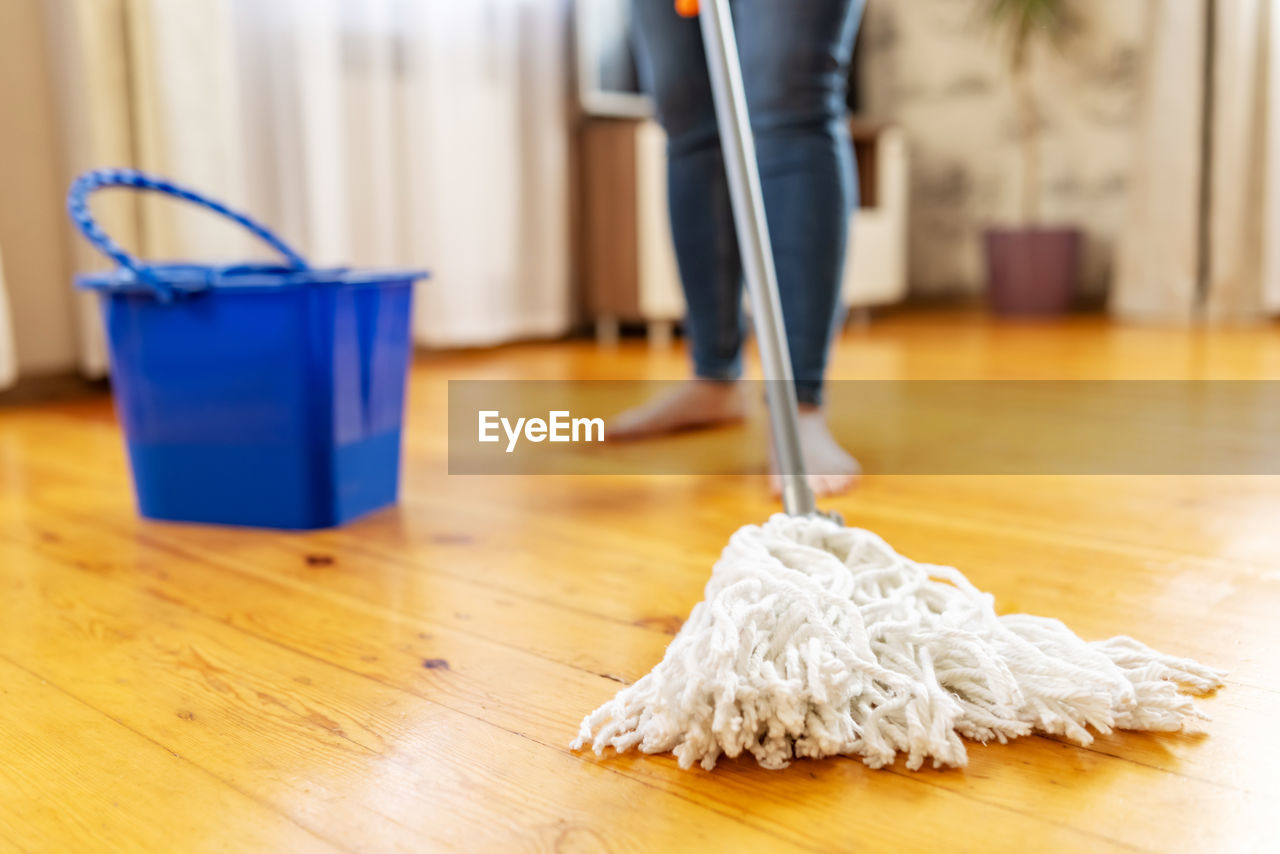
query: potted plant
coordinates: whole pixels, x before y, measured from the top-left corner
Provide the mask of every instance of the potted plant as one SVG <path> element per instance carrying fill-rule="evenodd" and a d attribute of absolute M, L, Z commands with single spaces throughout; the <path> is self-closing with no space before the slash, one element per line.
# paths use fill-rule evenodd
<path fill-rule="evenodd" d="M 1083 235 L 1078 228 L 1043 224 L 1040 213 L 1040 121 L 1037 96 L 1028 66 L 1029 53 L 1035 43 L 1058 44 L 1068 31 L 1067 0 L 984 0 L 989 24 L 1007 39 L 1009 50 L 1008 64 L 1016 98 L 1018 140 L 1021 149 L 1022 175 L 1020 222 L 1013 227 L 992 227 L 983 231 L 989 304 L 996 313 L 1011 315 L 1048 315 L 1066 312 L 1075 298 Z"/>

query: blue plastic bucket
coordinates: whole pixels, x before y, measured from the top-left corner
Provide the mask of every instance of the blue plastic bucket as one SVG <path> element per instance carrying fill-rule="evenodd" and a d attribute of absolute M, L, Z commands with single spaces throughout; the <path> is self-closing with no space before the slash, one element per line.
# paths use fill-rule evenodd
<path fill-rule="evenodd" d="M 417 271 L 316 270 L 261 224 L 185 188 L 132 170 L 97 170 L 79 177 L 70 190 L 68 206 L 74 223 L 94 246 L 120 264 L 114 272 L 77 277 L 78 287 L 98 291 L 108 338 L 117 411 L 125 432 L 139 512 L 154 519 L 293 529 L 331 527 L 397 501 L 404 386 L 411 354 L 410 323 L 412 284 L 427 274 Z M 87 207 L 89 194 L 106 186 L 154 190 L 202 205 L 240 223 L 284 255 L 285 263 L 220 266 L 141 263 L 100 230 Z"/>

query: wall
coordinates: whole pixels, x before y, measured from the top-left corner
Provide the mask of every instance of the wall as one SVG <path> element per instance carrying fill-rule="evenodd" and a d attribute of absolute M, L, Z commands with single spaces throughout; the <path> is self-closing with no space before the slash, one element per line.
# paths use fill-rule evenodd
<path fill-rule="evenodd" d="M 52 84 L 49 73 L 48 48 L 40 0 L 1 0 L 0 5 L 0 246 L 3 250 L 6 282 L 11 300 L 19 376 L 75 370 L 77 352 L 68 254 L 69 229 L 63 210 L 63 196 Z"/>
<path fill-rule="evenodd" d="M 981 0 L 869 0 L 860 48 L 865 106 L 868 113 L 900 123 L 908 134 L 912 159 L 910 274 L 913 294 L 936 296 L 974 293 L 983 286 L 980 232 L 986 225 L 1016 222 L 1022 181 L 1014 97 L 1003 44 L 984 25 Z M 1105 289 L 1110 273 L 1113 242 L 1124 216 L 1126 179 L 1132 148 L 1147 3 L 1136 0 L 1072 0 L 1076 18 L 1075 34 L 1059 49 L 1039 50 L 1032 55 L 1033 80 L 1039 94 L 1043 152 L 1039 198 L 1044 223 L 1075 222 L 1087 230 L 1084 289 L 1095 295 Z"/>

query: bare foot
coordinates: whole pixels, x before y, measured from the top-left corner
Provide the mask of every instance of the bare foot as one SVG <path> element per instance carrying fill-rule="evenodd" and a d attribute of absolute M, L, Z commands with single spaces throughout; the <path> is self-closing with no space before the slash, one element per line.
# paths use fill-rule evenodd
<path fill-rule="evenodd" d="M 802 449 L 809 485 L 816 495 L 821 496 L 846 492 L 855 485 L 861 473 L 861 468 L 856 459 L 843 449 L 831 434 L 824 415 L 819 407 L 801 405 L 799 413 L 799 430 Z M 775 495 L 781 494 L 781 480 L 776 471 L 776 460 L 771 460 L 771 464 L 775 469 L 770 476 L 771 487 Z"/>
<path fill-rule="evenodd" d="M 670 392 L 662 394 L 642 405 L 625 411 L 614 417 L 606 426 L 605 435 L 610 439 L 634 439 L 739 421 L 745 417 L 746 407 L 742 392 L 736 382 L 728 381 L 696 380 L 680 384 Z"/>

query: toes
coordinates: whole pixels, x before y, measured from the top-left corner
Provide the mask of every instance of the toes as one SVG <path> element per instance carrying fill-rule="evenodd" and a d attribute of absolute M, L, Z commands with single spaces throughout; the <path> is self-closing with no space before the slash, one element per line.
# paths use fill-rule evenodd
<path fill-rule="evenodd" d="M 808 474 L 806 478 L 810 488 L 816 496 L 828 496 L 847 492 L 856 486 L 861 478 L 861 468 L 856 462 L 852 461 L 851 471 L 841 471 L 834 473 Z M 769 485 L 771 493 L 774 497 L 779 497 L 782 492 L 782 481 L 777 472 L 770 472 L 769 477 Z"/>
<path fill-rule="evenodd" d="M 809 478 L 810 485 L 816 495 L 827 496 L 838 494 L 849 491 L 856 483 L 858 479 L 856 475 L 848 474 L 839 474 L 835 475 L 816 475 Z"/>
<path fill-rule="evenodd" d="M 643 437 L 646 432 L 644 422 L 625 413 L 614 420 L 607 422 L 604 433 L 607 440 L 623 441 Z"/>

